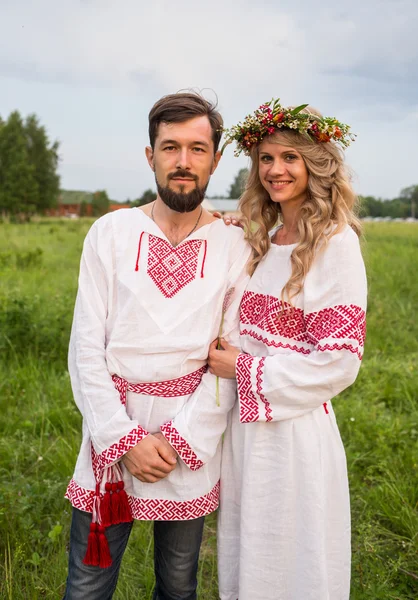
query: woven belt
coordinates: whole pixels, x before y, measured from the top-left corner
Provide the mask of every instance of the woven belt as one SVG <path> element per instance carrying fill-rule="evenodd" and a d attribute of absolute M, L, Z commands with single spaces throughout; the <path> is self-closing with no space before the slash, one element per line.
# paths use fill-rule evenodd
<path fill-rule="evenodd" d="M 144 395 L 149 395 L 161 397 L 177 397 L 189 395 L 195 391 L 200 383 L 203 375 L 207 370 L 207 364 L 199 369 L 182 377 L 161 382 L 131 383 L 117 375 L 111 376 L 114 384 L 120 395 L 121 404 L 126 405 L 126 396 L 128 391 Z"/>

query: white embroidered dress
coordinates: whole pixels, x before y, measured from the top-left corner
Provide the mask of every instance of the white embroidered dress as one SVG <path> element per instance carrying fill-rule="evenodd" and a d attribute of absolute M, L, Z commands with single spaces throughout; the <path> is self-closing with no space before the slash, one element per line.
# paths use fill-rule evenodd
<path fill-rule="evenodd" d="M 94 223 L 85 240 L 80 269 L 79 285 L 70 344 L 69 368 L 75 401 L 83 417 L 83 437 L 74 475 L 65 494 L 74 507 L 92 513 L 96 497 L 103 498 L 107 471 L 117 463 L 121 466 L 124 484 L 133 518 L 149 520 L 186 520 L 206 515 L 217 508 L 219 496 L 220 440 L 226 426 L 227 414 L 236 399 L 236 387 L 233 381 L 220 380 L 220 407 L 216 402 L 216 378 L 205 370 L 209 344 L 218 336 L 224 298 L 228 291 L 233 290 L 224 321 L 224 334 L 238 344 L 238 306 L 248 278 L 245 267 L 250 251 L 239 229 L 226 227 L 222 220 L 203 226 L 176 247 L 172 246 L 155 223 L 139 209 L 123 209 L 103 217 Z M 155 483 L 144 483 L 131 476 L 120 461 L 121 457 L 147 435 L 161 430 L 178 454 L 178 464 L 168 477 Z"/>
<path fill-rule="evenodd" d="M 333 237 L 324 251 L 317 256 L 305 282 L 303 291 L 294 302 L 297 309 L 281 318 L 281 290 L 291 274 L 290 256 L 295 245 L 283 246 L 273 245 L 256 270 L 243 297 L 240 317 L 241 353 L 237 360 L 238 403 L 230 414 L 222 458 L 221 499 L 218 534 L 220 598 L 224 600 L 348 600 L 350 584 L 350 506 L 345 453 L 330 400 L 355 380 L 363 353 L 365 331 L 366 279 L 358 238 L 349 226 Z"/>

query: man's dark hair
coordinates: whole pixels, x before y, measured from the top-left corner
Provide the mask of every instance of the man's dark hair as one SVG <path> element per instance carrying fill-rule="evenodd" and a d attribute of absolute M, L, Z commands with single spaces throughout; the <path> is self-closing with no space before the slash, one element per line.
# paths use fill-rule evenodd
<path fill-rule="evenodd" d="M 197 93 L 189 92 L 181 92 L 174 94 L 166 95 L 156 102 L 149 113 L 149 134 L 150 144 L 153 150 L 160 123 L 177 123 L 184 122 L 199 116 L 207 116 L 209 120 L 212 130 L 212 138 L 214 145 L 214 153 L 218 150 L 219 145 L 222 134 L 223 120 L 220 114 L 216 109 L 216 106 Z"/>

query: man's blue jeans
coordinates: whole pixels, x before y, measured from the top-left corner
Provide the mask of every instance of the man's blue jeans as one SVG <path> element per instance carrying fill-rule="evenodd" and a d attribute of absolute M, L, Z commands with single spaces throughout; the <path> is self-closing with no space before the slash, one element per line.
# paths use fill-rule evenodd
<path fill-rule="evenodd" d="M 153 600 L 196 600 L 197 574 L 199 552 L 203 533 L 204 517 L 188 521 L 154 521 L 154 563 L 156 582 Z M 64 600 L 110 600 L 116 588 L 121 562 L 132 527 L 132 523 L 124 523 L 107 528 L 106 533 L 113 562 L 111 567 L 104 569 L 97 567 L 87 566 L 82 563 L 86 550 L 91 518 L 91 514 L 74 508 L 71 527 L 70 539 L 69 570 Z M 126 600 L 143 600 L 139 597 Z"/>

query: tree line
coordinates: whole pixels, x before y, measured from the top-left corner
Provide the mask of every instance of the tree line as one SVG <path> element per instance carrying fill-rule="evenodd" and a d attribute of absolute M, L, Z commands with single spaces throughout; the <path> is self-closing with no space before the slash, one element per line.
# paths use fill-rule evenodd
<path fill-rule="evenodd" d="M 17 215 L 27 217 L 35 213 L 44 213 L 57 206 L 60 194 L 60 179 L 57 171 L 59 159 L 59 141 L 50 141 L 44 126 L 40 124 L 38 117 L 33 113 L 24 120 L 18 111 L 13 111 L 5 121 L 0 117 L 0 214 Z M 418 200 L 418 184 L 402 189 L 399 197 L 389 200 L 368 196 L 360 197 L 360 217 L 383 217 L 400 218 L 415 217 Z M 244 189 L 249 173 L 248 169 L 244 168 L 239 170 L 225 196 L 215 196 L 219 198 L 239 199 Z M 92 213 L 97 216 L 109 210 L 109 199 L 105 189 L 93 193 L 92 206 Z M 153 201 L 156 197 L 156 191 L 149 189 L 134 201 L 126 200 L 129 206 L 141 206 Z M 85 201 L 80 203 L 80 215 L 87 214 Z"/>
<path fill-rule="evenodd" d="M 418 184 L 402 189 L 399 197 L 389 200 L 385 200 L 371 196 L 360 196 L 360 217 L 375 217 L 406 218 L 416 218 L 416 208 L 418 204 Z"/>
<path fill-rule="evenodd" d="M 44 212 L 56 204 L 58 198 L 60 181 L 57 171 L 59 156 L 59 141 L 50 142 L 45 127 L 39 123 L 38 117 L 34 114 L 29 115 L 26 119 L 22 118 L 18 111 L 13 111 L 5 121 L 0 117 L 0 214 L 4 213 L 12 215 L 27 215 Z"/>

